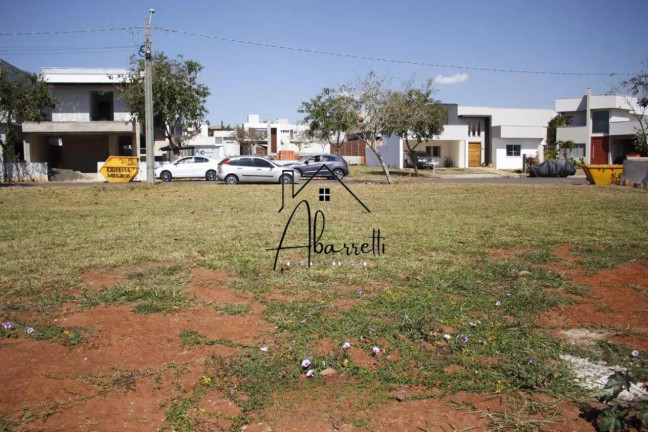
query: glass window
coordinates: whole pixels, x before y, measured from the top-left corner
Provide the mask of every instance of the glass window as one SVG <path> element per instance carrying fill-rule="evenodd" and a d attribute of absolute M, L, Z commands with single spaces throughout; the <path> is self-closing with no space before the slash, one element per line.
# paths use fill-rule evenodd
<path fill-rule="evenodd" d="M 254 166 L 253 160 L 250 158 L 242 158 L 238 160 L 237 166 L 245 166 L 250 167 Z"/>
<path fill-rule="evenodd" d="M 521 145 L 517 145 L 513 144 L 514 145 L 507 145 L 506 148 L 506 155 L 509 156 L 520 156 L 521 152 Z"/>
<path fill-rule="evenodd" d="M 574 145 L 574 148 L 569 151 L 568 150 L 567 156 L 568 158 L 572 158 L 576 159 L 585 158 L 585 154 L 586 146 L 584 143 L 578 143 Z"/>
<path fill-rule="evenodd" d="M 190 157 L 186 158 L 179 159 L 176 163 L 177 165 L 184 164 L 192 163 L 194 158 Z"/>
<path fill-rule="evenodd" d="M 592 111 L 592 133 L 609 133 L 609 111 Z"/>
<path fill-rule="evenodd" d="M 207 163 L 208 161 L 209 160 L 203 157 L 195 157 L 195 163 Z"/>
<path fill-rule="evenodd" d="M 323 156 L 324 160 L 324 161 L 329 162 L 334 162 L 338 161 L 338 158 L 336 156 L 332 155 L 326 155 L 328 156 Z"/>
<path fill-rule="evenodd" d="M 255 167 L 270 168 L 274 167 L 273 166 L 271 163 L 263 159 L 259 158 L 255 158 L 253 161 Z"/>
<path fill-rule="evenodd" d="M 432 146 L 432 157 L 441 157 L 441 146 Z"/>

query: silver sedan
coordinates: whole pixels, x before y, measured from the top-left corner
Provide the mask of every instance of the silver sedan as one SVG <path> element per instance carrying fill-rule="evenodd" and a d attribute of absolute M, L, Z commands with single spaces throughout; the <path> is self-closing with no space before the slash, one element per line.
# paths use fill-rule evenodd
<path fill-rule="evenodd" d="M 227 158 L 221 161 L 218 165 L 217 178 L 229 184 L 236 184 L 244 182 L 255 183 L 299 183 L 301 180 L 301 174 L 297 171 L 289 167 L 285 167 L 278 164 L 263 157 L 251 156 L 236 156 L 238 157 Z"/>

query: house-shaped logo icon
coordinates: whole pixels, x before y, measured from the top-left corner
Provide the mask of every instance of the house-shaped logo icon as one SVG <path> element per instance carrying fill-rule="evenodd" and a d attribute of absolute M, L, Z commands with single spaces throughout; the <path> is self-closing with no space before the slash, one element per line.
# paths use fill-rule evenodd
<path fill-rule="evenodd" d="M 344 187 L 344 188 L 363 209 L 370 213 L 370 209 L 358 198 L 344 182 L 343 180 L 336 177 L 329 167 L 325 163 L 295 192 L 295 183 L 290 183 L 290 199 L 295 199 L 311 182 L 315 177 L 322 176 L 328 176 L 328 175 Z M 282 182 L 282 200 L 281 207 L 278 212 L 280 213 L 284 210 L 286 203 L 286 184 Z M 290 174 L 294 177 L 294 170 L 283 170 L 282 174 Z M 328 199 L 321 199 L 320 195 L 320 201 L 330 201 L 330 188 L 324 188 L 329 190 Z"/>

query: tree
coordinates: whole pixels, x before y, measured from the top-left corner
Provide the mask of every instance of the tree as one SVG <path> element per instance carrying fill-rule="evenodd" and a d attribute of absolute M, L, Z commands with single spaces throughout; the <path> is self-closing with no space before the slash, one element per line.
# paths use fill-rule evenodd
<path fill-rule="evenodd" d="M 402 90 L 391 93 L 387 101 L 389 116 L 389 123 L 386 132 L 398 134 L 405 142 L 407 149 L 408 156 L 413 164 L 416 177 L 418 173 L 418 156 L 416 150 L 419 145 L 424 141 L 430 140 L 443 133 L 447 110 L 436 100 L 431 97 L 435 91 L 432 86 L 433 81 L 429 80 L 419 88 L 414 88 L 411 81 L 404 83 Z"/>
<path fill-rule="evenodd" d="M 299 153 L 301 153 L 303 149 L 309 146 L 314 142 L 314 138 L 313 134 L 310 129 L 300 129 L 294 131 L 293 137 L 291 140 L 292 144 L 297 147 Z"/>
<path fill-rule="evenodd" d="M 557 145 L 556 139 L 557 127 L 563 127 L 571 125 L 571 118 L 563 114 L 558 114 L 550 120 L 547 127 L 546 144 L 548 148 L 553 148 Z"/>
<path fill-rule="evenodd" d="M 0 162 L 4 163 L 15 159 L 15 144 L 19 138 L 13 122 L 17 119 L 24 121 L 40 121 L 46 118 L 43 110 L 55 108 L 56 98 L 50 95 L 48 86 L 41 76 L 20 71 L 16 73 L 11 73 L 0 67 L 0 119 L 5 127 L 5 140 L 0 139 Z M 7 182 L 7 170 L 3 168 L 3 181 Z"/>
<path fill-rule="evenodd" d="M 564 140 L 566 141 L 561 140 L 556 143 L 557 149 L 558 151 L 562 153 L 563 158 L 566 160 L 568 159 L 568 154 L 575 148 L 575 144 L 574 141 L 570 140 Z"/>
<path fill-rule="evenodd" d="M 622 82 L 620 88 L 615 89 L 615 92 L 622 95 L 625 99 L 627 104 L 637 121 L 637 126 L 635 130 L 634 144 L 636 149 L 643 156 L 648 156 L 648 71 L 643 71 Z"/>
<path fill-rule="evenodd" d="M 355 85 L 343 87 L 342 92 L 353 97 L 355 101 L 354 107 L 356 111 L 355 117 L 356 123 L 353 134 L 371 150 L 379 161 L 387 180 L 388 184 L 392 183 L 391 176 L 388 168 L 381 156 L 379 149 L 383 135 L 388 133 L 391 122 L 389 103 L 392 92 L 389 79 L 386 75 L 381 77 L 371 71 Z"/>
<path fill-rule="evenodd" d="M 251 155 L 256 145 L 261 143 L 263 140 L 261 136 L 253 129 L 246 129 L 242 126 L 238 126 L 235 130 L 233 135 L 232 135 L 234 139 L 241 148 L 241 154 Z"/>
<path fill-rule="evenodd" d="M 357 101 L 350 95 L 339 89 L 324 88 L 321 93 L 317 95 L 308 102 L 303 102 L 298 112 L 306 114 L 303 122 L 309 126 L 310 139 L 320 140 L 328 142 L 333 150 L 334 154 L 339 154 L 340 149 L 344 142 L 347 134 L 357 123 Z"/>
<path fill-rule="evenodd" d="M 208 111 L 205 107 L 206 98 L 211 94 L 207 86 L 198 82 L 198 74 L 203 70 L 203 66 L 197 62 L 190 60 L 185 60 L 180 55 L 177 60 L 168 58 L 164 53 L 156 53 L 153 57 L 153 108 L 154 126 L 163 129 L 174 155 L 179 154 L 185 143 L 200 132 L 200 128 L 203 120 Z M 121 80 L 120 95 L 135 121 L 145 119 L 144 77 L 144 60 L 132 57 L 129 73 Z"/>

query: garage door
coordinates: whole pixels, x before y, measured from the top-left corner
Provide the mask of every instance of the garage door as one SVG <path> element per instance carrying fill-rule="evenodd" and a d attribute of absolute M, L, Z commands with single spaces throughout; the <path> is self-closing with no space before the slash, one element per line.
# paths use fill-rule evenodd
<path fill-rule="evenodd" d="M 478 143 L 469 143 L 469 152 L 468 163 L 469 161 L 468 167 L 481 167 L 481 143 L 477 142 Z"/>

